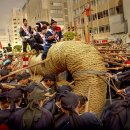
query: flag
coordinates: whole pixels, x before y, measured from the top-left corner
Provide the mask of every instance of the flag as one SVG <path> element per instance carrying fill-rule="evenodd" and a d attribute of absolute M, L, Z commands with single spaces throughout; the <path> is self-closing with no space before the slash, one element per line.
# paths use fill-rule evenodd
<path fill-rule="evenodd" d="M 85 9 L 82 14 L 85 13 L 87 15 L 85 16 L 90 16 L 91 6 L 91 2 L 89 2 L 89 4 L 88 2 L 85 8 Z"/>
<path fill-rule="evenodd" d="M 0 41 L 0 49 L 2 49 L 2 43 Z"/>

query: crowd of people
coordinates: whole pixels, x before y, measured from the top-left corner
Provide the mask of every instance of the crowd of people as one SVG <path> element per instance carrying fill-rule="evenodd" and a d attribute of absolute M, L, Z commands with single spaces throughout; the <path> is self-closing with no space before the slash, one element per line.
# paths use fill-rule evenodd
<path fill-rule="evenodd" d="M 27 19 L 23 19 L 23 25 L 20 29 L 20 37 L 22 38 L 23 48 L 23 52 L 27 52 L 27 44 L 29 44 L 31 48 L 31 50 L 34 49 L 36 50 L 37 54 L 39 54 L 39 50 L 42 50 L 43 52 L 42 57 L 43 61 L 46 57 L 48 51 L 51 46 L 55 43 L 61 40 L 63 37 L 61 29 L 58 25 L 57 27 L 57 22 L 55 20 L 51 19 L 51 23 L 49 25 L 49 23 L 45 21 L 41 21 L 36 23 L 36 27 L 34 28 L 33 28 L 27 24 Z"/>
<path fill-rule="evenodd" d="M 54 74 L 46 74 L 40 82 L 31 80 L 31 74 L 26 70 L 21 73 L 16 73 L 9 75 L 14 72 L 16 70 L 14 56 L 12 55 L 5 55 L 5 56 L 0 65 L 0 74 L 1 78 L 0 83 L 0 130 L 74 130 L 78 129 L 87 130 L 130 130 L 130 123 L 129 125 L 130 117 L 130 102 L 129 98 L 130 94 L 130 71 L 126 70 L 119 73 L 112 74 L 108 74 L 109 76 L 116 85 L 117 89 L 115 94 L 119 94 L 117 99 L 112 104 L 108 103 L 104 104 L 104 108 L 100 115 L 96 115 L 96 113 L 86 111 L 86 104 L 89 99 L 85 96 L 76 94 L 73 92 L 73 88 L 69 85 L 64 85 L 58 86 L 57 81 L 57 76 Z M 36 28 L 34 29 L 27 24 L 27 20 L 23 18 L 23 25 L 20 29 L 20 35 L 22 39 L 23 45 L 23 52 L 27 52 L 27 44 L 29 44 L 31 48 L 36 50 L 37 54 L 39 54 L 39 50 L 42 50 L 42 59 L 44 60 L 50 47 L 54 44 L 59 41 L 63 38 L 61 28 L 57 26 L 57 22 L 52 19 L 50 25 L 47 21 L 43 21 L 36 23 Z M 72 80 L 72 76 L 69 72 L 66 78 L 70 83 Z M 123 98 L 119 96 L 119 95 L 123 95 Z M 3 78 L 1 77 L 8 76 L 8 77 Z"/>
<path fill-rule="evenodd" d="M 100 120 L 94 114 L 87 112 L 85 112 L 85 108 L 88 98 L 82 95 L 77 95 L 72 92 L 72 88 L 68 85 L 64 85 L 60 86 L 57 85 L 56 78 L 55 74 L 46 74 L 40 82 L 35 82 L 30 80 L 30 74 L 27 72 L 21 72 L 23 73 L 13 75 L 1 80 L 0 88 L 1 92 L 0 93 L 0 130 L 43 130 L 41 129 L 50 130 L 57 130 L 80 129 L 78 128 L 87 129 L 94 129 L 99 130 L 102 128 L 102 124 Z M 10 59 L 6 59 L 3 63 L 2 69 L 0 71 L 1 76 L 4 76 L 10 74 L 13 69 L 13 63 Z"/>
<path fill-rule="evenodd" d="M 113 102 L 112 104 L 108 103 L 105 105 L 103 110 L 100 115 L 97 116 L 96 113 L 86 111 L 86 105 L 88 100 L 86 96 L 76 94 L 72 92 L 73 88 L 68 85 L 64 85 L 58 86 L 56 76 L 55 74 L 46 74 L 40 82 L 32 81 L 30 77 L 31 75 L 26 71 L 17 74 L 17 73 L 7 77 L 1 80 L 0 85 L 0 130 L 43 130 L 41 129 L 50 130 L 72 130 L 76 129 L 101 130 L 130 130 L 129 120 L 129 116 L 130 112 L 129 107 L 130 102 L 129 98 L 130 90 L 129 84 L 130 80 L 129 76 L 130 74 L 130 70 L 112 75 L 110 74 L 111 79 L 112 79 L 119 85 L 117 93 L 125 95 L 125 99 L 119 99 Z M 6 55 L 3 61 L 0 72 L 1 77 L 5 76 L 12 73 L 14 69 L 14 61 L 12 55 Z"/>

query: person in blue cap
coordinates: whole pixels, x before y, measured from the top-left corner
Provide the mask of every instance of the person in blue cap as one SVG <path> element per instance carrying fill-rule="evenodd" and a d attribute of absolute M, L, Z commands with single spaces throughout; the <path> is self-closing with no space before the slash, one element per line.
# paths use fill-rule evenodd
<path fill-rule="evenodd" d="M 25 72 L 21 73 L 23 74 L 19 74 L 15 77 L 17 82 L 18 82 L 19 85 L 26 86 L 28 85 L 30 80 L 29 79 L 31 75 L 29 73 Z"/>
<path fill-rule="evenodd" d="M 62 31 L 61 33 L 61 28 L 59 27 L 57 27 L 57 22 L 55 20 L 51 19 L 50 29 L 47 30 L 46 36 L 46 40 L 47 42 L 44 46 L 44 51 L 42 55 L 42 59 L 44 60 L 46 58 L 49 48 L 54 44 L 60 41 L 61 39 L 62 37 L 63 39 Z"/>
<path fill-rule="evenodd" d="M 0 70 L 0 75 L 1 77 L 4 76 L 8 75 L 12 70 L 13 68 L 12 62 L 8 59 L 6 60 L 5 60 L 3 64 L 3 68 Z M 7 82 L 7 79 L 9 78 L 6 78 L 1 81 L 2 82 Z"/>
<path fill-rule="evenodd" d="M 45 93 L 46 92 L 38 88 L 35 88 L 28 96 L 28 106 L 14 113 L 10 118 L 8 122 L 8 127 L 9 125 L 10 130 L 25 130 L 23 129 L 28 130 L 53 130 L 53 118 L 50 112 L 43 108 L 44 103 L 46 98 Z"/>
<path fill-rule="evenodd" d="M 65 91 L 72 91 L 72 88 L 71 87 L 67 85 L 62 85 L 64 86 L 58 86 L 57 85 L 56 92 L 55 96 L 51 98 L 45 103 L 44 108 L 45 108 L 51 112 L 55 119 L 55 116 L 61 113 L 62 112 L 60 106 L 60 99 L 59 98 L 61 94 Z"/>

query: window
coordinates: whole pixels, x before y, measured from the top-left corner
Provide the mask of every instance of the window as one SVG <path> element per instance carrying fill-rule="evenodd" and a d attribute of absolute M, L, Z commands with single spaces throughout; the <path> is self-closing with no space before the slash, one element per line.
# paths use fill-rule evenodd
<path fill-rule="evenodd" d="M 100 19 L 101 18 L 100 13 L 99 11 L 98 15 L 98 19 Z"/>
<path fill-rule="evenodd" d="M 92 33 L 92 29 L 89 29 L 89 33 Z"/>
<path fill-rule="evenodd" d="M 115 8 L 111 8 L 109 9 L 110 15 L 115 15 L 116 13 Z"/>
<path fill-rule="evenodd" d="M 122 6 L 117 6 L 116 9 L 117 14 L 123 13 L 123 9 Z"/>
<path fill-rule="evenodd" d="M 105 29 L 104 26 L 100 26 L 99 28 L 99 32 L 102 33 L 104 33 Z"/>
<path fill-rule="evenodd" d="M 98 29 L 96 28 L 94 28 L 93 32 L 94 30 L 94 34 L 97 34 L 98 33 Z"/>
<path fill-rule="evenodd" d="M 12 19 L 15 21 L 17 19 Z"/>
<path fill-rule="evenodd" d="M 81 24 L 84 24 L 84 18 L 81 19 Z"/>
<path fill-rule="evenodd" d="M 54 9 L 49 11 L 51 12 L 49 13 L 54 14 L 52 13 L 56 14 L 59 13 L 57 14 L 62 14 L 64 12 L 61 10 Z"/>
<path fill-rule="evenodd" d="M 93 14 L 93 20 L 96 20 L 97 19 L 97 15 L 95 14 Z"/>
<path fill-rule="evenodd" d="M 110 32 L 110 25 L 106 25 L 106 32 Z"/>
<path fill-rule="evenodd" d="M 57 13 L 57 10 L 50 10 L 50 13 Z"/>
<path fill-rule="evenodd" d="M 68 15 L 68 10 L 66 9 L 64 9 L 64 14 L 67 15 Z"/>
<path fill-rule="evenodd" d="M 103 17 L 107 17 L 108 15 L 108 10 L 104 10 L 103 13 Z"/>
<path fill-rule="evenodd" d="M 100 17 L 103 18 L 103 14 L 104 13 L 100 12 Z"/>
<path fill-rule="evenodd" d="M 53 2 L 53 6 L 62 6 L 62 3 L 58 2 Z"/>

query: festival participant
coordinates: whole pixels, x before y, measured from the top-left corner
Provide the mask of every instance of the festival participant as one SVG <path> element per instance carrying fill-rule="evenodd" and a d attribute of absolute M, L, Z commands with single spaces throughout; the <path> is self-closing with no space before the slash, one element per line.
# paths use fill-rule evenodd
<path fill-rule="evenodd" d="M 45 44 L 44 49 L 44 51 L 42 57 L 43 60 L 46 58 L 47 54 L 48 51 L 51 46 L 56 43 L 60 41 L 63 36 L 61 30 L 61 28 L 57 26 L 57 22 L 52 19 L 51 20 L 51 24 L 50 29 L 47 30 L 46 37 L 47 44 Z"/>
<path fill-rule="evenodd" d="M 79 113 L 79 108 L 80 104 L 79 97 L 75 94 L 71 92 L 67 92 L 62 95 L 61 95 L 60 99 L 61 103 L 61 108 L 63 112 L 65 112 L 68 117 L 68 119 L 65 125 L 61 128 L 58 130 L 62 129 L 60 130 L 71 130 L 80 129 L 84 130 L 88 129 L 91 130 L 89 129 L 95 130 L 93 129 L 97 130 L 101 130 L 102 126 L 101 121 L 100 123 L 100 119 L 99 121 L 94 114 L 88 112 L 84 113 L 81 116 Z"/>
<path fill-rule="evenodd" d="M 17 81 L 19 85 L 23 86 L 27 86 L 29 83 L 30 74 L 26 72 L 23 72 L 23 73 L 16 76 L 16 81 Z"/>
<path fill-rule="evenodd" d="M 43 91 L 40 89 L 39 88 L 35 88 L 28 96 L 28 102 L 29 102 L 27 107 L 20 110 L 14 113 L 10 118 L 8 122 L 8 127 L 9 125 L 10 130 L 21 130 L 25 129 L 30 130 L 52 130 L 53 128 L 53 119 L 51 113 L 43 108 L 42 108 L 46 98 L 45 95 L 45 91 Z"/>
<path fill-rule="evenodd" d="M 104 109 L 101 115 L 101 119 L 103 124 L 103 130 L 129 130 L 130 128 L 130 122 L 129 124 L 130 118 L 130 98 L 128 98 L 124 100 L 119 100 L 114 102 L 110 105 L 104 108 Z"/>
<path fill-rule="evenodd" d="M 20 33 L 19 31 L 20 35 L 21 39 L 22 37 L 23 48 L 23 52 L 27 52 L 27 45 L 29 42 L 29 44 L 32 50 L 33 48 L 34 42 L 31 38 L 31 34 L 33 33 L 32 30 L 31 26 L 28 26 L 27 21 L 28 20 L 24 18 L 23 21 L 23 25 L 20 29 Z"/>
<path fill-rule="evenodd" d="M 55 74 L 46 74 L 42 80 L 41 81 L 39 85 L 40 85 L 42 89 L 48 93 L 48 97 L 50 95 L 51 96 L 52 94 L 52 97 L 54 93 L 55 95 L 57 85 L 56 84 L 56 79 Z"/>
<path fill-rule="evenodd" d="M 8 75 L 13 69 L 13 67 L 12 62 L 8 59 L 4 61 L 3 66 L 3 67 L 0 71 L 0 75 L 1 77 L 4 76 Z M 3 83 L 6 83 L 8 79 L 9 78 L 6 78 L 0 81 Z"/>
<path fill-rule="evenodd" d="M 61 112 L 60 103 L 60 97 L 59 99 L 60 95 L 61 94 L 65 92 L 63 91 L 72 91 L 71 87 L 67 85 L 62 85 L 64 86 L 57 86 L 56 91 L 56 93 L 54 97 L 47 101 L 45 105 L 44 104 L 44 108 L 45 108 L 51 112 L 54 117 L 54 120 L 56 116 L 57 118 L 57 114 L 58 116 Z"/>
<path fill-rule="evenodd" d="M 35 41 L 36 42 L 35 47 L 38 53 L 39 51 L 40 50 L 44 50 L 44 45 L 46 44 L 45 35 L 46 34 L 47 26 L 42 26 L 42 24 L 41 23 L 37 23 L 37 28 L 38 32 L 34 35 Z"/>

